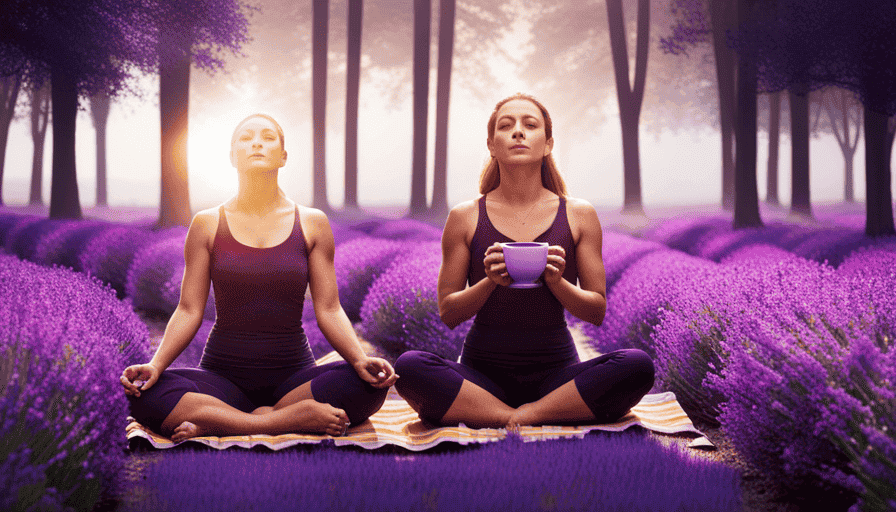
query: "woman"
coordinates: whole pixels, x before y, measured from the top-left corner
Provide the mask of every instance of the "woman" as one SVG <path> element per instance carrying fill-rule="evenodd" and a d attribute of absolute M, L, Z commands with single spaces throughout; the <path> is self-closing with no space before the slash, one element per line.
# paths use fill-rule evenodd
<path fill-rule="evenodd" d="M 186 264 L 179 303 L 170 320 L 158 349 L 149 363 L 126 367 L 120 379 L 130 400 L 131 413 L 139 422 L 177 441 L 201 435 L 277 434 L 292 432 L 324 433 L 335 436 L 343 434 L 349 425 L 361 423 L 382 406 L 389 388 L 398 378 L 388 361 L 366 356 L 339 302 L 334 269 L 334 240 L 327 217 L 321 211 L 298 205 L 288 199 L 278 185 L 278 171 L 287 161 L 282 128 L 270 115 L 252 114 L 237 125 L 232 138 L 230 158 L 239 175 L 238 195 L 218 207 L 196 213 L 188 231 L 184 252 Z M 166 369 L 196 334 L 201 322 L 211 280 L 214 287 L 217 317 L 198 369 Z M 301 325 L 306 285 L 310 289 L 319 328 L 344 360 L 317 367 Z"/>
<path fill-rule="evenodd" d="M 601 325 L 606 309 L 605 277 L 601 254 L 602 232 L 596 212 L 587 201 L 566 196 L 565 185 L 550 156 L 553 145 L 551 119 L 542 104 L 528 95 L 517 94 L 498 103 L 488 122 L 487 145 L 492 157 L 480 176 L 480 198 L 457 205 L 449 214 L 442 238 L 443 256 L 438 281 L 439 317 L 452 328 L 475 315 L 474 322 L 466 338 L 459 364 L 419 350 L 405 353 L 395 363 L 396 371 L 402 375 L 395 388 L 424 419 L 436 424 L 463 424 L 476 427 L 492 427 L 583 422 L 606 422 L 620 418 L 649 391 L 655 380 L 652 360 L 641 350 L 621 350 L 581 363 L 566 323 L 563 309 L 592 324 Z M 500 242 L 533 241 L 549 243 L 549 253 L 540 288 L 511 289 Z"/>

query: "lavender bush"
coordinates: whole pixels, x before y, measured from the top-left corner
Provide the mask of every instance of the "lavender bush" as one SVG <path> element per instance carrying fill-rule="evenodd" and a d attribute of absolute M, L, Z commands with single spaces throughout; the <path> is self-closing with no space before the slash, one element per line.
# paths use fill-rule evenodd
<path fill-rule="evenodd" d="M 61 220 L 56 222 L 56 228 L 37 241 L 31 261 L 47 266 L 58 265 L 71 268 L 76 271 L 82 271 L 78 256 L 85 245 L 94 237 L 106 230 L 111 228 L 111 224 L 105 222 L 74 220 Z"/>
<path fill-rule="evenodd" d="M 393 240 L 401 240 L 422 242 L 427 241 L 440 241 L 442 232 L 439 228 L 418 220 L 404 218 L 386 221 L 375 227 L 369 233 L 371 237 L 383 238 Z"/>
<path fill-rule="evenodd" d="M 158 234 L 158 240 L 143 247 L 134 257 L 127 274 L 125 293 L 133 302 L 134 307 L 139 309 L 160 311 L 168 315 L 173 313 L 180 301 L 180 291 L 185 266 L 183 252 L 187 228 L 177 227 Z M 204 314 L 205 319 L 215 319 L 213 287 L 210 287 Z"/>
<path fill-rule="evenodd" d="M 78 256 L 79 265 L 83 272 L 96 277 L 102 281 L 107 283 L 115 289 L 119 298 L 124 298 L 126 294 L 128 271 L 136 253 L 140 251 L 142 247 L 155 241 L 155 234 L 151 231 L 140 228 L 124 226 L 115 226 L 90 239 L 84 246 Z"/>
<path fill-rule="evenodd" d="M 11 230 L 7 236 L 6 243 L 6 248 L 9 253 L 16 255 L 22 259 L 32 261 L 34 258 L 34 252 L 40 240 L 57 229 L 58 221 L 46 218 L 41 218 L 33 222 L 22 221 L 15 230 Z"/>
<path fill-rule="evenodd" d="M 660 250 L 646 255 L 631 265 L 617 282 L 608 296 L 608 310 L 602 326 L 598 327 L 582 322 L 582 331 L 593 343 L 595 349 L 602 353 L 624 348 L 638 348 L 656 358 L 656 352 L 651 337 L 655 326 L 659 323 L 661 310 L 674 307 L 685 286 L 701 282 L 717 270 L 719 265 L 701 258 L 692 257 L 678 251 Z"/>
<path fill-rule="evenodd" d="M 0 219 L 0 240 L 6 252 L 12 254 L 14 253 L 10 246 L 10 241 L 19 239 L 19 232 L 31 225 L 42 220 L 47 220 L 43 217 L 31 215 L 5 214 Z"/>
<path fill-rule="evenodd" d="M 609 291 L 616 283 L 628 267 L 643 257 L 651 253 L 664 248 L 662 244 L 647 240 L 643 240 L 627 235 L 611 231 L 605 231 L 603 235 L 602 256 L 605 269 L 607 290 Z"/>
<path fill-rule="evenodd" d="M 66 508 L 90 509 L 99 497 L 101 488 L 110 484 L 121 466 L 124 442 L 121 432 L 128 409 L 118 377 L 124 366 L 148 359 L 148 330 L 126 303 L 117 300 L 112 290 L 96 280 L 66 269 L 47 268 L 6 255 L 0 255 L 0 317 L 5 319 L 0 325 L 0 458 L 2 490 L 0 494 L 0 510 L 54 510 Z"/>
<path fill-rule="evenodd" d="M 401 250 L 404 245 L 400 242 L 365 236 L 351 240 L 337 247 L 334 260 L 340 302 L 346 313 L 353 322 L 360 322 L 360 311 L 367 292 L 373 282 L 391 263 Z"/>
<path fill-rule="evenodd" d="M 453 360 L 459 356 L 463 341 L 472 321 L 471 319 L 451 330 L 439 318 L 436 287 L 441 257 L 440 242 L 425 242 L 417 244 L 412 254 L 395 260 L 389 268 L 379 276 L 370 288 L 361 310 L 360 334 L 368 341 L 383 348 L 386 352 L 395 357 L 408 350 L 421 350 L 428 351 Z"/>
<path fill-rule="evenodd" d="M 735 469 L 705 460 L 696 459 L 677 450 L 665 448 L 639 431 L 608 434 L 590 434 L 581 439 L 526 443 L 512 438 L 486 445 L 408 455 L 358 451 L 329 447 L 268 453 L 221 451 L 177 451 L 145 469 L 148 492 L 123 500 L 123 511 L 139 511 L 163 508 L 175 510 L 378 510 L 403 511 L 450 510 L 514 510 L 529 511 L 558 510 L 636 511 L 741 511 L 739 477 Z"/>

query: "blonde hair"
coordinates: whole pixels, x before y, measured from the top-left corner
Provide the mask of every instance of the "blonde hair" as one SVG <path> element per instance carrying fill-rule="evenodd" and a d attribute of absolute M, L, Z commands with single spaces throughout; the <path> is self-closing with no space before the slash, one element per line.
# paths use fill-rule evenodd
<path fill-rule="evenodd" d="M 487 127 L 489 141 L 493 140 L 496 126 L 498 112 L 503 105 L 512 100 L 526 100 L 534 104 L 541 112 L 544 119 L 546 139 L 550 140 L 552 136 L 552 122 L 549 114 L 545 107 L 532 96 L 522 93 L 517 93 L 498 102 L 489 119 Z M 555 163 L 553 156 L 550 154 L 543 158 L 541 166 L 541 174 L 542 186 L 562 197 L 567 195 L 565 183 Z M 492 156 L 481 171 L 480 179 L 479 192 L 484 195 L 498 187 L 500 183 L 500 169 L 498 161 Z"/>
<path fill-rule="evenodd" d="M 239 130 L 242 126 L 244 124 L 251 119 L 258 117 L 269 120 L 275 126 L 281 145 L 281 149 L 285 149 L 285 139 L 283 130 L 279 123 L 269 114 L 261 113 L 254 113 L 245 118 L 237 124 L 232 135 L 231 144 L 235 141 Z"/>

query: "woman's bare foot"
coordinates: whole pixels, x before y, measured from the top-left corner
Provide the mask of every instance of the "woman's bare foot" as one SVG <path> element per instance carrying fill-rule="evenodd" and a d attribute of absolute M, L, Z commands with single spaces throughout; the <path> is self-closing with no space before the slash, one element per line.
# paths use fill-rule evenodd
<path fill-rule="evenodd" d="M 308 399 L 291 405 L 284 409 L 293 415 L 296 431 L 315 433 L 323 433 L 333 436 L 341 436 L 346 432 L 349 422 L 348 417 L 344 410 L 336 408 L 327 404 Z"/>
<path fill-rule="evenodd" d="M 190 438 L 199 437 L 203 435 L 198 426 L 192 423 L 185 421 L 175 428 L 171 440 L 176 443 Z"/>

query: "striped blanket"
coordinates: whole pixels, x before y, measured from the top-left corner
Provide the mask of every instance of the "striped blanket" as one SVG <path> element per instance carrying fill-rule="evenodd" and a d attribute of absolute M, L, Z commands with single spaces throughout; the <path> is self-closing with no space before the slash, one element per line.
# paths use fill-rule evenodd
<path fill-rule="evenodd" d="M 246 448 L 261 447 L 278 450 L 301 444 L 334 444 L 338 446 L 356 446 L 368 449 L 376 449 L 388 445 L 398 446 L 412 451 L 424 451 L 444 442 L 463 444 L 492 442 L 504 439 L 508 434 L 507 429 L 475 429 L 461 425 L 454 427 L 438 427 L 425 423 L 409 405 L 392 388 L 381 409 L 362 424 L 350 427 L 344 436 L 304 434 L 217 436 L 198 437 L 177 443 L 148 429 L 130 417 L 126 430 L 129 446 L 133 449 L 142 444 L 157 449 L 167 449 L 183 443 L 198 443 L 217 449 L 236 447 Z M 532 441 L 576 437 L 580 438 L 592 430 L 621 431 L 636 425 L 663 434 L 689 434 L 699 436 L 688 446 L 712 449 L 712 444 L 692 423 L 672 392 L 646 395 L 629 413 L 614 423 L 576 426 L 556 426 L 520 427 L 518 434 L 524 441 Z M 319 365 L 339 359 L 334 353 L 319 360 Z"/>

